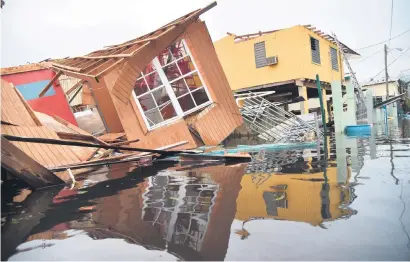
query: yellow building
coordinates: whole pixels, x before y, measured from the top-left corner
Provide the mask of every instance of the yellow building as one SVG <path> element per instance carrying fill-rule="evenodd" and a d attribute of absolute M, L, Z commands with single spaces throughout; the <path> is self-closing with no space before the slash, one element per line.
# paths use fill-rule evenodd
<path fill-rule="evenodd" d="M 309 25 L 303 26 L 299 25 L 289 28 L 239 36 L 230 33 L 225 37 L 214 43 L 218 56 L 233 91 L 237 92 L 248 91 L 276 91 L 277 96 L 290 98 L 300 96 L 304 98 L 306 102 L 300 102 L 301 113 L 308 113 L 309 106 L 308 99 L 318 97 L 315 80 L 318 73 L 323 86 L 330 95 L 330 84 L 333 80 L 342 81 L 344 74 L 342 61 L 335 42 L 331 36 L 325 34 Z M 341 43 L 344 53 L 358 55 L 357 53 Z"/>
<path fill-rule="evenodd" d="M 268 218 L 308 223 L 314 226 L 318 226 L 325 221 L 329 221 L 352 215 L 356 212 L 344 206 L 348 206 L 353 197 L 348 188 L 338 183 L 336 166 L 327 168 L 327 181 L 324 180 L 323 173 L 305 174 L 248 174 L 243 177 L 241 183 L 242 188 L 237 199 L 237 212 L 235 218 L 242 221 L 249 221 L 255 219 L 264 219 Z M 350 177 L 350 167 L 348 167 L 348 176 L 346 182 Z"/>

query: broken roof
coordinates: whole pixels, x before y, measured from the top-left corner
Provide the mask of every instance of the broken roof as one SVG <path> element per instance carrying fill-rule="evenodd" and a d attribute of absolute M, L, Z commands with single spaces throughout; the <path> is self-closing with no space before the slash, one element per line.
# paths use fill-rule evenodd
<path fill-rule="evenodd" d="M 287 28 L 282 28 L 284 29 L 280 29 L 268 31 L 264 31 L 264 32 L 260 31 L 256 33 L 247 34 L 238 36 L 234 34 L 228 32 L 227 34 L 233 36 L 235 40 L 246 40 L 250 39 L 267 34 L 273 33 L 281 30 L 285 30 Z M 331 35 L 323 33 L 321 30 L 316 30 L 316 27 L 312 27 L 311 25 L 303 25 L 305 28 L 315 33 L 334 44 L 336 44 L 335 40 L 334 39 Z M 341 42 L 339 41 L 341 45 L 344 52 L 345 53 L 356 55 L 360 55 L 352 49 L 347 46 Z"/>
<path fill-rule="evenodd" d="M 41 63 L 31 63 L 33 64 L 28 64 L 17 66 L 11 67 L 1 68 L 0 73 L 0 75 L 6 75 L 20 73 L 39 70 L 48 69 L 47 64 Z"/>
<path fill-rule="evenodd" d="M 138 53 L 143 51 L 162 36 L 179 26 L 196 21 L 200 15 L 204 13 L 216 5 L 216 1 L 203 8 L 193 11 L 171 22 L 152 32 L 120 44 L 114 45 L 92 52 L 85 56 L 67 58 L 50 61 L 51 66 L 55 69 L 75 77 L 83 78 L 99 78 Z"/>

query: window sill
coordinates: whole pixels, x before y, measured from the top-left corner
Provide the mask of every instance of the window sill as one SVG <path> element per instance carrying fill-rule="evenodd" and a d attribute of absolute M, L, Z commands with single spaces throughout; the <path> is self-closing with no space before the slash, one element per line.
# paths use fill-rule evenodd
<path fill-rule="evenodd" d="M 319 66 L 321 66 L 321 63 L 316 63 L 312 61 L 312 64 Z"/>

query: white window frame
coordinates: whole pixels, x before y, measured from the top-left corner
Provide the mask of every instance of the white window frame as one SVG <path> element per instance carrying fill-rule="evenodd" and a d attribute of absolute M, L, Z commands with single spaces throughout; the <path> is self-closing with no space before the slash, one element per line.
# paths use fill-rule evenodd
<path fill-rule="evenodd" d="M 205 103 L 191 109 L 185 112 L 184 113 L 179 103 L 170 83 L 163 70 L 163 67 L 176 62 L 185 58 L 186 56 L 176 59 L 165 65 L 161 65 L 159 60 L 157 56 L 151 61 L 163 84 L 142 94 L 138 97 L 148 94 L 146 93 L 151 93 L 155 90 L 165 87 L 168 95 L 177 115 L 174 117 L 152 126 L 150 126 L 148 119 L 145 115 L 137 96 L 133 89 L 132 94 L 134 99 L 140 112 L 146 126 L 149 131 L 153 130 L 160 127 L 176 121 L 192 113 L 202 109 L 207 106 L 213 103 L 213 101 L 208 89 L 200 72 L 199 72 L 197 64 L 195 60 L 184 39 L 181 40 L 181 41 L 187 53 L 187 55 L 191 60 L 195 68 L 194 70 L 188 73 L 176 78 L 171 81 L 174 82 L 196 73 L 197 73 L 201 81 L 202 86 L 206 93 L 209 101 Z M 186 95 L 190 95 L 198 90 L 194 90 L 193 92 L 189 92 L 179 97 L 182 97 Z"/>

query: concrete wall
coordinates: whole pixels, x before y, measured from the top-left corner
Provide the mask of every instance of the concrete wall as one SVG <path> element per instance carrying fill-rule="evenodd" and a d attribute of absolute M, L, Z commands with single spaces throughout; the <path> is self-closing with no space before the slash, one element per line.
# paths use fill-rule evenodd
<path fill-rule="evenodd" d="M 285 29 L 261 36 L 248 40 L 235 43 L 234 36 L 229 35 L 219 40 L 214 43 L 218 57 L 222 65 L 232 90 L 237 90 L 243 88 L 295 79 L 304 78 L 315 79 L 315 75 L 319 73 L 321 81 L 331 82 L 333 80 L 340 80 L 343 75 L 340 57 L 339 58 L 339 71 L 332 70 L 330 58 L 330 47 L 337 48 L 334 44 L 302 26 L 295 26 L 290 28 Z M 265 40 L 266 56 L 278 56 L 278 64 L 271 66 L 256 68 L 254 53 L 254 44 Z M 312 63 L 310 40 L 310 35 L 319 41 L 319 45 L 321 61 L 321 65 Z"/>

